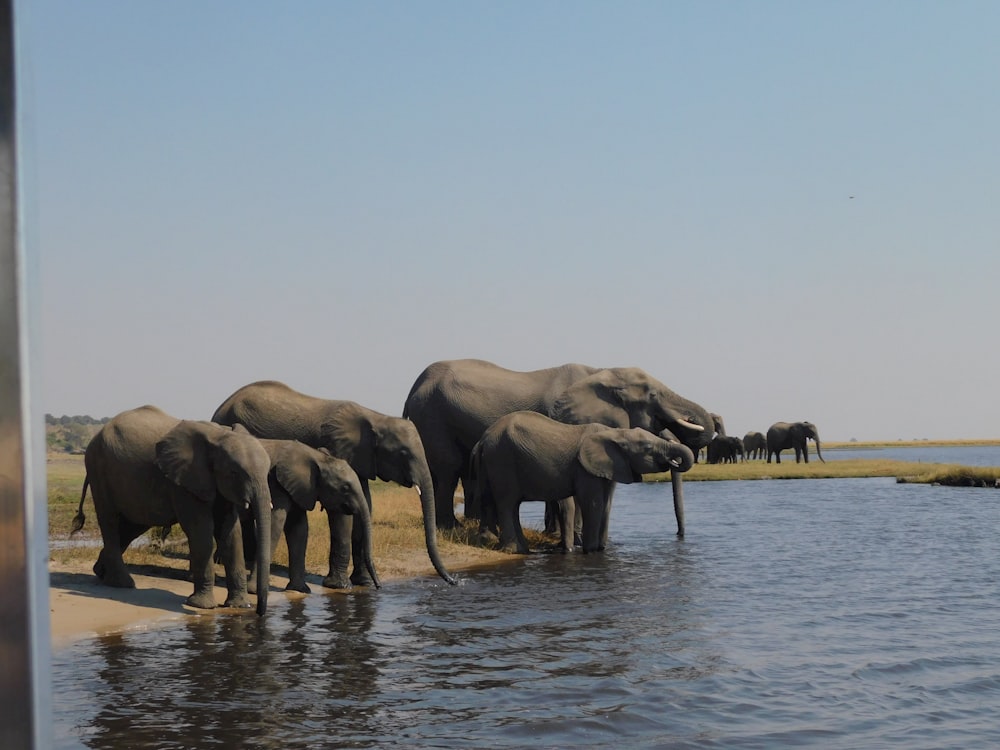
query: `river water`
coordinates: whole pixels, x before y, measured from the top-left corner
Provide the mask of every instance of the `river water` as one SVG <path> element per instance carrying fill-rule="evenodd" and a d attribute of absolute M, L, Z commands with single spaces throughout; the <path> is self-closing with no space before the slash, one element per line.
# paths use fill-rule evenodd
<path fill-rule="evenodd" d="M 874 460 L 885 459 L 929 463 L 961 464 L 967 466 L 1000 466 L 1000 446 L 995 445 L 973 446 L 918 446 L 886 447 L 866 449 L 857 449 L 847 448 L 824 451 L 824 459 L 829 460 L 852 459 L 870 459 Z M 794 461 L 794 451 L 784 451 L 781 459 L 787 462 L 789 455 Z M 811 460 L 816 460 L 814 446 L 810 444 L 809 449 Z"/>
<path fill-rule="evenodd" d="M 633 748 L 987 748 L 1000 744 L 1000 597 L 1000 490 L 897 484 L 891 478 L 687 483 L 687 538 L 675 539 L 668 485 L 619 485 L 612 514 L 611 545 L 604 554 L 539 554 L 492 569 L 463 573 L 458 588 L 433 579 L 388 583 L 381 591 L 288 598 L 275 592 L 267 617 L 228 615 L 193 617 L 179 625 L 82 642 L 54 654 L 54 730 L 57 748 L 323 747 L 484 748 L 628 747 Z M 541 504 L 529 504 L 522 513 L 526 523 L 540 520 Z"/>

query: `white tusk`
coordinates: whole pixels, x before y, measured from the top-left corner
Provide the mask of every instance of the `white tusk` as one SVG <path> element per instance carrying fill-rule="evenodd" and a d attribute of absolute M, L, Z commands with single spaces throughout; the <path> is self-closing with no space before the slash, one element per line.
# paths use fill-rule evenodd
<path fill-rule="evenodd" d="M 251 509 L 250 508 L 250 503 L 249 501 L 245 501 L 244 509 L 247 510 Z"/>
<path fill-rule="evenodd" d="M 422 495 L 419 485 L 415 485 L 415 488 L 419 497 L 420 496 Z"/>
<path fill-rule="evenodd" d="M 677 423 L 689 429 L 697 431 L 704 431 L 704 427 L 700 425 L 681 419 Z"/>

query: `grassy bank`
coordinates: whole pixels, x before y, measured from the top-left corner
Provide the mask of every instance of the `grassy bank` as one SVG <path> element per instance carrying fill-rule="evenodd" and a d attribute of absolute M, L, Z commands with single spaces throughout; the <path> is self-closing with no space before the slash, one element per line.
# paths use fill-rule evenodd
<path fill-rule="evenodd" d="M 426 554 L 419 500 L 415 490 L 380 482 L 371 484 L 373 503 L 373 553 L 380 577 L 388 578 L 435 574 Z M 85 472 L 82 456 L 50 452 L 47 463 L 49 540 L 58 544 L 50 553 L 50 561 L 57 567 L 91 566 L 96 559 L 100 548 L 100 532 L 90 492 L 83 507 L 87 518 L 84 528 L 73 538 L 74 546 L 65 546 L 79 503 Z M 165 539 L 146 546 L 132 546 L 125 553 L 125 562 L 143 572 L 155 573 L 164 567 L 186 572 L 188 565 L 186 537 L 176 524 Z M 439 549 L 446 566 L 453 571 L 478 565 L 509 560 L 511 555 L 472 544 L 476 529 L 470 525 L 454 530 L 438 532 Z M 329 533 L 326 515 L 319 509 L 308 514 L 311 529 L 307 557 L 307 572 L 321 576 L 327 572 L 329 555 Z M 274 553 L 274 562 L 279 568 L 287 565 L 287 550 L 283 538 Z M 544 541 L 541 536 L 525 530 L 534 545 Z"/>
<path fill-rule="evenodd" d="M 918 440 L 904 441 L 900 440 L 894 441 L 851 441 L 847 442 L 831 441 L 822 441 L 822 447 L 823 451 L 843 449 L 857 450 L 882 448 L 933 447 L 966 447 L 989 446 L 1000 446 L 1000 439 L 981 439 L 979 440 Z"/>
<path fill-rule="evenodd" d="M 795 464 L 794 459 L 780 464 L 756 461 L 734 464 L 697 464 L 684 477 L 689 481 L 848 478 L 881 477 L 893 477 L 902 482 L 935 483 L 959 486 L 992 486 L 1000 476 L 1000 468 L 984 467 L 968 467 L 949 464 L 922 463 L 883 459 L 855 459 L 821 462 L 814 459 L 807 463 Z M 650 481 L 669 480 L 669 473 L 646 477 Z"/>

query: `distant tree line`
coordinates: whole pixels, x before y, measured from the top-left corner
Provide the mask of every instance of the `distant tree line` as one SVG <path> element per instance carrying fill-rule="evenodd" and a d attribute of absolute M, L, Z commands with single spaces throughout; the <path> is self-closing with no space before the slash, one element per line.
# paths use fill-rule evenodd
<path fill-rule="evenodd" d="M 79 415 L 73 416 L 63 415 L 57 418 L 51 414 L 45 413 L 45 419 L 46 425 L 54 426 L 55 425 L 67 425 L 75 423 L 86 425 L 102 425 L 110 421 L 110 417 L 105 417 L 100 419 L 96 419 L 88 415 L 81 416 Z"/>
<path fill-rule="evenodd" d="M 98 431 L 102 425 L 110 421 L 110 417 L 98 419 L 85 415 L 55 417 L 51 414 L 45 414 L 46 430 L 46 441 L 48 450 L 76 454 L 83 453 L 91 439 Z"/>

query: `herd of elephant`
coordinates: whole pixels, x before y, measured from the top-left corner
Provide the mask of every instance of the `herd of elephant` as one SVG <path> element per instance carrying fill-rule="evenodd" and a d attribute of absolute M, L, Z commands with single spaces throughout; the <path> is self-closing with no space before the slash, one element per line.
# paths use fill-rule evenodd
<path fill-rule="evenodd" d="M 797 463 L 803 460 L 808 463 L 808 453 L 807 440 L 815 440 L 817 456 L 823 461 L 817 427 L 810 422 L 798 422 L 794 423 L 778 422 L 770 427 L 766 435 L 756 431 L 748 431 L 743 438 L 726 435 L 721 419 L 718 415 L 713 415 L 716 419 L 716 435 L 706 448 L 706 459 L 709 464 L 734 463 L 750 460 L 765 459 L 770 463 L 772 455 L 779 464 L 781 450 L 794 449 Z"/>
<path fill-rule="evenodd" d="M 92 570 L 105 585 L 135 587 L 121 555 L 131 542 L 151 528 L 179 524 L 188 539 L 193 592 L 186 603 L 197 608 L 214 608 L 214 562 L 223 562 L 228 595 L 223 606 L 246 607 L 254 593 L 259 616 L 266 612 L 272 551 L 284 533 L 288 549 L 288 589 L 306 592 L 307 513 L 318 504 L 327 512 L 330 537 L 329 568 L 323 586 L 380 585 L 373 559 L 370 481 L 376 478 L 415 488 L 420 499 L 427 553 L 439 577 L 454 585 L 437 549 L 436 530 L 456 527 L 455 492 L 462 482 L 465 518 L 478 520 L 481 533 L 498 535 L 501 547 L 525 553 L 529 550 L 517 514 L 523 500 L 546 501 L 547 529 L 559 531 L 562 550 L 600 551 L 606 546 L 612 498 L 616 483 L 640 482 L 644 474 L 670 471 L 678 536 L 684 535 L 682 474 L 693 466 L 697 454 L 725 434 L 720 417 L 676 393 L 638 367 L 599 368 L 576 364 L 526 372 L 513 371 L 479 359 L 440 361 L 428 366 L 414 382 L 399 418 L 347 401 L 313 397 L 275 381 L 259 381 L 240 388 L 216 409 L 210 421 L 181 420 L 149 404 L 114 416 L 90 442 L 85 453 L 86 476 L 72 534 L 85 525 L 84 504 L 89 486 L 104 545 Z M 805 439 L 819 440 L 814 424 L 777 422 L 767 434 L 768 458 L 790 448 L 808 461 Z"/>

